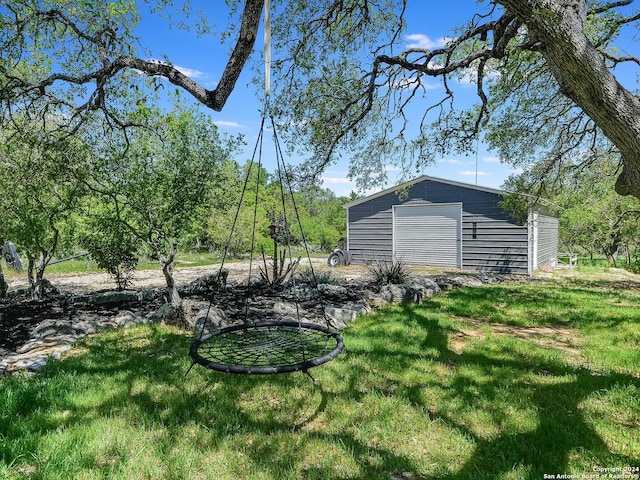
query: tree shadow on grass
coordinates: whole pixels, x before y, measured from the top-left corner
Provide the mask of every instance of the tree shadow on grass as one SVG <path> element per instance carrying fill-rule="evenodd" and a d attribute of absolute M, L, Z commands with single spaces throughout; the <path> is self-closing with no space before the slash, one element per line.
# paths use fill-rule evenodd
<path fill-rule="evenodd" d="M 197 367 L 185 378 L 190 362 L 187 353 L 191 339 L 183 335 L 168 333 L 161 328 L 150 326 L 133 330 L 135 335 L 102 335 L 89 340 L 81 347 L 84 353 L 60 361 L 52 361 L 39 376 L 27 380 L 15 378 L 0 382 L 0 399 L 13 397 L 13 403 L 0 410 L 0 438 L 12 439 L 0 447 L 0 466 L 32 462 L 29 468 L 37 471 L 42 478 L 53 477 L 63 471 L 70 476 L 87 465 L 63 465 L 64 460 L 49 458 L 46 463 L 32 460 L 44 456 L 40 451 L 43 443 L 59 432 L 87 428 L 92 422 L 111 421 L 122 428 L 140 426 L 142 432 L 157 429 L 166 432 L 165 444 L 158 447 L 170 476 L 189 478 L 189 470 L 176 471 L 169 464 L 170 452 L 194 429 L 202 429 L 197 439 L 201 449 L 213 455 L 221 445 L 238 442 L 237 451 L 247 458 L 250 466 L 247 478 L 298 478 L 295 472 L 302 471 L 307 478 L 343 479 L 328 461 L 299 457 L 296 447 L 282 442 L 318 443 L 342 451 L 322 453 L 318 456 L 352 456 L 355 463 L 366 465 L 372 454 L 378 458 L 376 465 L 367 465 L 361 478 L 388 478 L 388 468 L 417 473 L 419 469 L 411 459 L 382 447 L 372 447 L 348 432 L 328 433 L 307 427 L 322 416 L 328 404 L 338 397 L 340 393 L 324 390 L 321 383 L 324 374 L 316 374 L 319 384 L 315 385 L 303 374 L 260 376 L 227 375 Z M 85 459 L 97 473 L 101 460 Z M 92 390 L 92 400 L 80 399 L 86 390 Z M 105 442 L 117 443 L 117 438 L 106 438 Z M 293 390 L 297 395 L 286 395 Z M 343 478 L 353 478 L 350 473 Z"/>
<path fill-rule="evenodd" d="M 572 286 L 557 286 L 552 289 L 541 289 L 531 285 L 507 285 L 492 285 L 475 288 L 465 288 L 450 292 L 444 300 L 436 297 L 419 308 L 434 311 L 443 310 L 455 316 L 491 319 L 507 324 L 520 324 L 524 322 L 538 324 L 584 324 L 585 298 L 589 298 L 593 305 L 597 305 L 598 309 L 590 308 L 588 323 L 613 327 L 624 322 L 634 322 L 638 314 L 630 309 L 622 310 L 605 308 L 605 305 L 612 305 L 612 296 L 618 293 L 610 288 L 587 288 Z M 532 317 L 526 313 L 542 311 L 541 306 L 554 306 L 544 316 Z"/>
<path fill-rule="evenodd" d="M 498 350 L 482 351 L 483 343 L 457 354 L 448 349 L 446 335 L 449 328 L 440 329 L 436 318 L 429 314 L 429 309 L 419 310 L 408 307 L 406 315 L 414 318 L 426 332 L 424 346 L 436 347 L 440 353 L 438 360 L 449 365 L 453 362 L 457 371 L 449 387 L 448 397 L 460 400 L 468 406 L 467 413 L 475 408 L 491 415 L 499 430 L 507 417 L 503 409 L 509 406 L 508 392 L 518 390 L 513 396 L 514 402 L 521 402 L 523 395 L 528 397 L 526 408 L 536 412 L 536 427 L 525 432 L 482 435 L 468 426 L 464 419 L 445 411 L 431 411 L 431 417 L 445 423 L 469 436 L 475 444 L 474 454 L 464 462 L 455 474 L 447 477 L 455 479 L 497 478 L 519 468 L 524 473 L 518 478 L 539 479 L 546 474 L 578 473 L 593 474 L 593 466 L 636 466 L 640 464 L 638 453 L 627 455 L 612 452 L 610 444 L 616 442 L 610 438 L 608 444 L 585 417 L 583 402 L 593 396 L 616 389 L 629 387 L 640 394 L 640 379 L 630 375 L 615 373 L 595 373 L 585 368 L 576 368 L 552 357 L 536 354 L 536 347 L 530 346 L 530 351 L 507 347 Z M 423 389 L 432 386 L 423 384 L 408 387 L 403 393 L 414 405 L 429 409 L 422 394 Z M 579 456 L 583 457 L 583 471 L 576 471 L 578 467 L 574 458 Z M 475 370 L 476 377 L 461 373 L 470 369 Z M 494 410 L 487 406 L 503 405 Z M 625 448 L 617 445 L 618 452 Z"/>
<path fill-rule="evenodd" d="M 0 399 L 11 401 L 0 408 L 1 461 L 6 465 L 37 459 L 42 442 L 63 430 L 85 427 L 95 421 L 117 419 L 142 426 L 142 432 L 155 429 L 166 432 L 164 443 L 156 451 L 170 477 L 190 477 L 190 466 L 171 467 L 169 463 L 174 447 L 193 441 L 197 450 L 214 458 L 218 450 L 229 445 L 249 463 L 244 478 L 355 478 L 388 480 L 393 475 L 410 479 L 486 479 L 521 471 L 517 478 L 538 479 L 545 473 L 566 473 L 577 468 L 574 456 L 580 456 L 588 474 L 592 466 L 637 466 L 637 456 L 612 453 L 608 444 L 584 416 L 584 401 L 596 394 L 626 385 L 640 392 L 640 379 L 620 374 L 594 375 L 586 369 L 575 369 L 557 359 L 501 344 L 485 351 L 481 346 L 458 353 L 449 350 L 449 335 L 456 330 L 443 324 L 428 308 L 400 307 L 400 316 L 416 328 L 398 329 L 382 315 L 366 321 L 365 326 L 345 333 L 346 351 L 333 362 L 314 370 L 318 386 L 301 374 L 247 377 L 222 374 L 197 367 L 185 378 L 190 362 L 187 354 L 191 338 L 154 326 L 96 336 L 81 347 L 87 353 L 49 364 L 43 373 L 29 380 L 9 379 L 0 380 Z M 335 405 L 358 405 L 367 400 L 375 389 L 377 395 L 398 399 L 420 414 L 424 421 L 442 425 L 472 446 L 470 453 L 454 465 L 439 465 L 427 471 L 423 465 L 435 463 L 430 458 L 421 463 L 394 444 L 372 442 L 355 424 L 360 420 L 373 423 L 374 413 L 364 411 L 350 414 L 351 425 L 336 427 L 329 416 L 339 415 Z M 421 362 L 437 364 L 447 373 L 442 378 L 427 376 L 418 382 L 408 383 L 401 374 Z M 534 412 L 535 426 L 517 429 L 509 427 L 511 401 L 525 404 L 512 406 Z M 492 431 L 485 433 L 469 422 L 469 415 L 475 411 L 483 413 Z M 57 459 L 48 459 L 54 465 L 38 464 L 45 472 L 40 477 L 54 476 Z M 355 469 L 345 474 L 335 468 L 335 462 L 353 462 Z M 80 401 L 82 390 L 93 390 L 94 401 Z M 434 404 L 425 393 L 438 390 L 442 401 Z M 427 359 L 415 351 L 430 351 Z M 428 425 L 413 425 L 416 433 Z M 307 445 L 321 445 L 314 450 Z"/>

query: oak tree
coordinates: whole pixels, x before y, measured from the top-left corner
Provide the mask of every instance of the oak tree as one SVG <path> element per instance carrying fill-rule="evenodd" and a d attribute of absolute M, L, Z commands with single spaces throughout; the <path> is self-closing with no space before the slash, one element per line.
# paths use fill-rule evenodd
<path fill-rule="evenodd" d="M 77 138 L 55 139 L 56 125 L 41 129 L 22 118 L 24 128 L 17 130 L 5 128 L 0 135 L 0 207 L 1 215 L 0 236 L 16 243 L 28 258 L 27 271 L 32 297 L 42 297 L 45 287 L 44 273 L 60 246 L 62 229 L 67 221 L 80 211 L 81 200 L 85 193 L 81 179 L 88 170 L 88 149 Z M 49 140 L 43 141 L 44 136 Z"/>
<path fill-rule="evenodd" d="M 139 243 L 146 246 L 152 256 L 158 260 L 167 283 L 168 303 L 179 321 L 181 309 L 181 300 L 173 274 L 180 240 L 191 227 L 195 217 L 201 214 L 203 207 L 211 204 L 211 192 L 217 189 L 222 168 L 235 146 L 235 141 L 221 136 L 210 118 L 187 106 L 178 97 L 172 111 L 166 112 L 140 104 L 134 117 L 148 128 L 135 129 L 125 137 L 116 130 L 102 140 L 93 142 L 92 173 L 86 185 L 99 201 L 87 214 L 91 214 L 95 226 L 107 229 L 108 237 L 122 235 L 125 230 Z M 136 242 L 128 242 L 134 247 Z"/>
<path fill-rule="evenodd" d="M 476 14 L 457 29 L 443 47 L 431 49 L 405 46 L 404 17 L 411 0 L 291 0 L 274 4 L 274 76 L 277 80 L 273 112 L 295 126 L 296 145 L 308 144 L 312 152 L 306 171 L 316 175 L 341 153 L 352 157 L 351 174 L 372 182 L 384 174 L 384 165 L 395 161 L 410 169 L 432 160 L 435 152 L 469 148 L 481 130 L 488 132 L 489 145 L 498 147 L 505 160 L 563 162 L 572 152 L 607 146 L 619 156 L 621 169 L 615 186 L 617 193 L 640 197 L 640 98 L 616 78 L 616 69 L 625 64 L 638 67 L 638 56 L 624 51 L 616 42 L 621 31 L 637 26 L 640 14 L 632 9 L 633 0 L 606 1 L 600 0 L 499 0 L 478 3 Z M 28 111 L 33 118 L 55 113 L 68 119 L 67 131 L 72 133 L 87 116 L 100 113 L 111 125 L 125 127 L 131 123 L 118 104 L 119 95 L 143 74 L 170 81 L 213 110 L 221 110 L 253 50 L 265 0 L 232 0 L 229 36 L 233 34 L 234 46 L 216 89 L 206 89 L 168 62 L 146 59 L 135 51 L 135 26 L 139 14 L 133 2 L 2 0 L 0 4 L 0 115 L 3 122 L 10 121 L 16 111 Z M 475 84 L 479 103 L 472 109 L 456 109 L 453 80 L 464 76 Z M 441 78 L 445 95 L 433 98 L 429 93 L 424 79 Z M 412 137 L 408 108 L 419 103 L 422 114 Z"/>

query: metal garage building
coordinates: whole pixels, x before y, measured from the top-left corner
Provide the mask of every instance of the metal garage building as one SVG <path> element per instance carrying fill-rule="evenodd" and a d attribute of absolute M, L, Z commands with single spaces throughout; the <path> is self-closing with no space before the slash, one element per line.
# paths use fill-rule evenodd
<path fill-rule="evenodd" d="M 530 274 L 542 266 L 553 266 L 557 263 L 558 241 L 558 218 L 541 212 L 529 211 L 527 224 L 517 224 L 510 214 L 500 206 L 504 193 L 499 190 L 426 176 L 422 176 L 409 182 L 346 204 L 347 214 L 347 247 L 356 263 L 398 260 L 410 265 L 424 265 L 506 273 Z"/>

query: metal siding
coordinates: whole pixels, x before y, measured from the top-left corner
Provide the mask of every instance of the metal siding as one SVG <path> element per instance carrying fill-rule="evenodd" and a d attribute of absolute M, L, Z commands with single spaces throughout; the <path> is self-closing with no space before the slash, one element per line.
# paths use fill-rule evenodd
<path fill-rule="evenodd" d="M 453 267 L 459 268 L 461 264 L 460 242 L 461 220 L 461 204 L 436 204 L 395 206 L 393 210 L 393 234 L 394 258 L 408 264 Z"/>
<path fill-rule="evenodd" d="M 355 263 L 363 263 L 377 259 L 392 260 L 393 248 L 393 207 L 398 206 L 462 203 L 462 259 L 462 268 L 467 270 L 490 271 L 525 274 L 529 273 L 530 256 L 526 246 L 529 239 L 527 226 L 517 225 L 513 218 L 500 206 L 502 194 L 476 189 L 472 186 L 453 185 L 428 179 L 414 184 L 400 194 L 393 192 L 377 196 L 348 208 L 349 219 L 348 224 L 349 250 L 353 253 Z M 477 238 L 473 239 L 473 223 L 476 223 Z"/>
<path fill-rule="evenodd" d="M 349 241 L 349 249 L 353 256 L 354 263 L 366 263 L 383 260 L 392 260 L 392 207 L 387 198 L 380 197 L 348 209 L 349 215 L 348 231 Z"/>
<path fill-rule="evenodd" d="M 468 270 L 506 273 L 527 274 L 529 257 L 528 252 L 528 235 L 527 226 L 518 225 L 500 205 L 503 196 L 484 192 L 479 192 L 466 200 L 464 204 L 462 251 L 463 269 Z"/>
<path fill-rule="evenodd" d="M 558 248 L 558 218 L 542 215 L 538 215 L 538 267 L 547 266 L 555 266 L 557 262 Z"/>

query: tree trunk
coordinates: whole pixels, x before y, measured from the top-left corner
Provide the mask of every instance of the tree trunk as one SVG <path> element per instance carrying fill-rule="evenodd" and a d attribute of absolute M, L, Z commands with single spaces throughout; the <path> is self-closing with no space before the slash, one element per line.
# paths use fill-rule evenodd
<path fill-rule="evenodd" d="M 163 317 L 163 321 L 168 324 L 183 327 L 189 326 L 185 318 L 182 302 L 173 274 L 173 266 L 176 251 L 175 247 L 169 240 L 165 240 L 169 247 L 169 254 L 165 256 L 160 248 L 156 248 L 155 252 L 160 263 L 167 287 L 168 299 L 166 306 L 166 313 Z"/>
<path fill-rule="evenodd" d="M 176 283 L 173 277 L 173 259 L 169 261 L 161 260 L 162 271 L 167 285 L 168 297 L 168 301 L 172 306 L 179 307 L 182 305 L 182 300 L 178 291 Z"/>
<path fill-rule="evenodd" d="M 28 265 L 27 266 L 27 274 L 30 291 L 30 295 L 32 299 L 38 298 L 37 293 L 37 288 L 36 279 L 34 278 L 35 262 L 35 257 L 31 253 L 27 252 Z"/>
<path fill-rule="evenodd" d="M 46 266 L 43 261 L 36 269 L 36 280 L 37 294 L 38 298 L 44 298 L 44 291 L 45 287 L 44 280 L 44 272 Z"/>
<path fill-rule="evenodd" d="M 163 321 L 168 324 L 180 327 L 188 327 L 188 323 L 185 317 L 182 300 L 178 291 L 173 274 L 172 260 L 168 262 L 161 261 L 163 274 L 164 274 L 167 285 L 168 297 L 168 301 L 166 305 L 167 309 Z"/>
<path fill-rule="evenodd" d="M 640 199 L 640 99 L 632 94 L 621 85 L 607 67 L 603 56 L 584 34 L 584 25 L 586 6 L 584 0 L 561 2 L 554 0 L 498 0 L 505 8 L 519 17 L 526 25 L 531 35 L 543 44 L 542 54 L 559 84 L 561 92 L 573 101 L 587 114 L 618 149 L 622 157 L 623 168 L 616 182 L 616 191 L 621 195 L 632 195 Z"/>
<path fill-rule="evenodd" d="M 625 255 L 626 265 L 627 267 L 631 267 L 631 254 L 630 247 L 628 243 L 626 243 L 625 246 Z"/>
<path fill-rule="evenodd" d="M 38 298 L 43 298 L 45 293 L 45 281 L 44 276 L 45 270 L 49 263 L 52 259 L 57 246 L 58 232 L 52 225 L 52 228 L 55 232 L 55 239 L 49 252 L 43 249 L 41 252 L 41 260 L 39 264 L 36 269 L 36 283 L 38 290 Z"/>
<path fill-rule="evenodd" d="M 8 290 L 8 285 L 6 281 L 4 276 L 3 271 L 1 264 L 0 265 L 0 299 L 4 299 Z"/>

